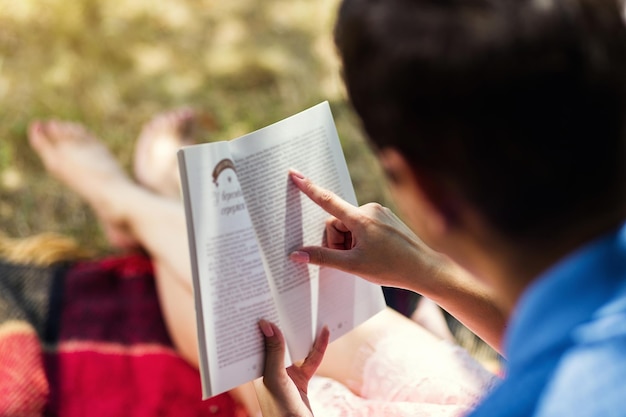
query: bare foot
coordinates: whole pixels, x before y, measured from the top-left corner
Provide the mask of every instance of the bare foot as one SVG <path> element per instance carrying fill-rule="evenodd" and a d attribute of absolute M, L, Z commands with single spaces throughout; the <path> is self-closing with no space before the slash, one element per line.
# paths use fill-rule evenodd
<path fill-rule="evenodd" d="M 139 183 L 161 195 L 173 198 L 180 198 L 180 181 L 176 153 L 179 148 L 197 143 L 197 138 L 202 127 L 212 127 L 212 121 L 206 117 L 202 117 L 189 107 L 158 114 L 144 125 L 135 146 L 134 159 L 134 176 Z"/>
<path fill-rule="evenodd" d="M 81 125 L 74 123 L 51 120 L 34 122 L 30 125 L 28 133 L 31 146 L 38 154 L 48 172 L 82 197 L 95 211 L 111 244 L 116 247 L 126 249 L 136 247 L 138 243 L 127 228 L 121 214 L 120 205 L 124 203 L 120 199 L 122 190 L 134 185 L 105 146 Z"/>

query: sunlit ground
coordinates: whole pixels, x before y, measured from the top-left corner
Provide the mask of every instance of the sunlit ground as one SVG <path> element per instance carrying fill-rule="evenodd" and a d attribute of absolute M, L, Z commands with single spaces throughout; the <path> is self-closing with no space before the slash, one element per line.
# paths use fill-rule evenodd
<path fill-rule="evenodd" d="M 28 146 L 25 133 L 29 122 L 39 118 L 71 119 L 82 122 L 104 140 L 127 168 L 130 164 L 134 140 L 142 124 L 157 112 L 183 105 L 190 105 L 213 115 L 218 127 L 206 140 L 229 139 L 263 126 L 324 100 L 331 102 L 359 200 L 387 202 L 377 166 L 362 138 L 359 125 L 346 102 L 331 34 L 338 0 L 114 0 L 0 0 L 0 230 L 12 236 L 27 236 L 48 230 L 74 236 L 82 245 L 102 251 L 106 246 L 93 215 L 78 199 L 45 174 L 36 156 Z"/>

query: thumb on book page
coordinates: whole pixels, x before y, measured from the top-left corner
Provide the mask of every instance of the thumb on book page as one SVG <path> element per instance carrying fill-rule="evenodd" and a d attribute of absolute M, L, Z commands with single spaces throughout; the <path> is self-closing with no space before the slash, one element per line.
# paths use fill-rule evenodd
<path fill-rule="evenodd" d="M 349 250 L 343 250 L 331 249 L 323 247 L 305 247 L 293 252 L 289 255 L 291 260 L 297 263 L 308 263 L 330 267 L 350 272 L 351 271 L 352 257 Z"/>

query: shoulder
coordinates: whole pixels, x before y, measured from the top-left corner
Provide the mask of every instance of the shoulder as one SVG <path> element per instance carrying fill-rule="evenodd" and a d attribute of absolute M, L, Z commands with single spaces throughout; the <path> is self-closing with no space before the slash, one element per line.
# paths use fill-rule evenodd
<path fill-rule="evenodd" d="M 580 326 L 572 333 L 573 345 L 561 358 L 540 400 L 537 411 L 537 416 L 563 416 L 567 415 L 609 417 L 614 416 L 626 417 L 626 295 L 615 298 L 612 303 L 607 305 L 589 322 Z"/>

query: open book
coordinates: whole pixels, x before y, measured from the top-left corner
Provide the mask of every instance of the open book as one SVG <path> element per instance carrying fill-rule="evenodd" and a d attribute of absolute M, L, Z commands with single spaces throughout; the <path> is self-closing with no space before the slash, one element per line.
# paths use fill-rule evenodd
<path fill-rule="evenodd" d="M 274 322 L 281 328 L 287 343 L 286 365 L 306 357 L 319 331 L 325 325 L 329 327 L 332 341 L 383 309 L 384 301 L 381 288 L 362 279 L 333 269 L 293 263 L 287 255 L 302 246 L 322 244 L 327 214 L 299 191 L 289 178 L 287 169 L 294 168 L 353 204 L 356 199 L 328 103 L 324 102 L 300 113 L 257 131 L 233 140 L 184 147 L 178 153 L 187 223 L 196 307 L 201 371 L 204 399 L 216 395 L 263 375 L 264 341 L 257 322 L 262 318 Z"/>

